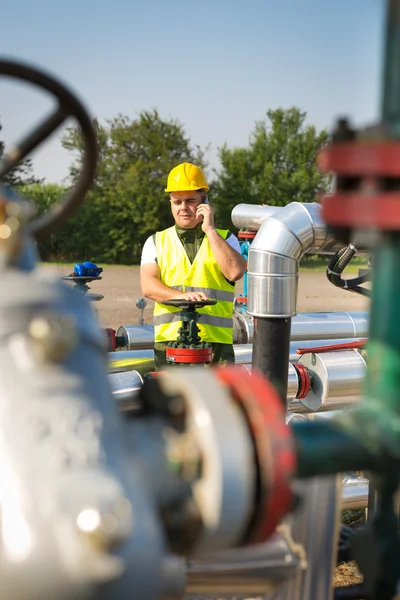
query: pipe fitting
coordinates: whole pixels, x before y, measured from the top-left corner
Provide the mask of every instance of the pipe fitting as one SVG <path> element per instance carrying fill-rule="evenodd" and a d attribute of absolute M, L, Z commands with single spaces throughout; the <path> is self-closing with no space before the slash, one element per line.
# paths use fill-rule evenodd
<path fill-rule="evenodd" d="M 359 400 L 366 371 L 366 363 L 361 354 L 355 350 L 344 350 L 322 353 L 311 353 L 303 354 L 299 360 L 297 366 L 301 365 L 307 369 L 311 376 L 311 388 L 307 395 L 300 402 L 310 411 L 327 410 L 337 410 L 345 407 L 354 402 Z"/>
<path fill-rule="evenodd" d="M 298 268 L 300 259 L 308 252 L 322 253 L 332 251 L 336 244 L 335 240 L 328 235 L 326 227 L 321 216 L 321 207 L 317 204 L 305 204 L 294 202 L 284 207 L 277 213 L 264 220 L 249 250 L 248 273 L 248 312 L 255 317 L 263 317 L 282 318 L 296 316 L 297 308 Z"/>

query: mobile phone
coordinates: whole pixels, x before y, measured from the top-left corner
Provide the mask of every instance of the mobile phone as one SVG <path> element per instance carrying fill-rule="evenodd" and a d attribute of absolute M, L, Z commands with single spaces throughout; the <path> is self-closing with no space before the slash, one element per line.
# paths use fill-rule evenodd
<path fill-rule="evenodd" d="M 208 197 L 205 197 L 201 203 L 202 204 L 209 204 L 209 200 Z"/>

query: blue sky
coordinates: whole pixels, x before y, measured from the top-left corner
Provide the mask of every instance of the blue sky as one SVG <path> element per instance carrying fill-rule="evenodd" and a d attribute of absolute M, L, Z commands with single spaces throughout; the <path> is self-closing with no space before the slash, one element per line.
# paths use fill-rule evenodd
<path fill-rule="evenodd" d="M 1 12 L 0 36 L 3 55 L 25 59 L 48 70 L 70 85 L 84 101 L 92 114 L 102 121 L 120 113 L 133 118 L 143 109 L 157 108 L 162 117 L 180 119 L 193 143 L 212 146 L 208 156 L 211 166 L 218 167 L 217 148 L 226 142 L 230 146 L 245 145 L 256 120 L 262 119 L 269 108 L 297 106 L 308 112 L 308 120 L 320 128 L 331 128 L 337 115 L 348 115 L 357 125 L 374 120 L 379 116 L 384 0 L 206 0 L 195 2 L 172 0 L 111 0 L 71 0 L 63 3 L 47 0 L 6 0 Z M 0 137 L 9 143 L 18 139 L 23 132 L 50 109 L 52 101 L 33 90 L 0 78 L 0 117 L 3 128 Z M 50 181 L 59 181 L 67 174 L 71 156 L 60 146 L 60 132 L 33 156 L 36 173 Z"/>

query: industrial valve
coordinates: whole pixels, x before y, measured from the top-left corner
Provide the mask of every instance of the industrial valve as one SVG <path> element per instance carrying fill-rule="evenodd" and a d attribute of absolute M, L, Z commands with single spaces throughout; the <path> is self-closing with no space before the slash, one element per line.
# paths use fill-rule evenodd
<path fill-rule="evenodd" d="M 101 301 L 105 296 L 98 294 L 88 293 L 90 288 L 87 284 L 93 281 L 97 281 L 102 279 L 101 274 L 104 270 L 102 268 L 91 262 L 86 261 L 82 263 L 77 263 L 74 267 L 73 273 L 62 278 L 65 280 L 74 282 L 74 288 L 78 291 L 85 294 L 87 298 L 92 301 Z"/>
<path fill-rule="evenodd" d="M 190 301 L 182 299 L 163 300 L 163 304 L 181 309 L 179 314 L 182 324 L 178 331 L 179 335 L 176 341 L 167 343 L 166 356 L 167 363 L 179 365 L 210 364 L 212 360 L 212 348 L 211 343 L 201 341 L 199 334 L 199 329 L 197 325 L 200 315 L 195 310 L 201 307 L 215 305 L 217 301 L 213 299 L 209 299 L 200 301 Z"/>
<path fill-rule="evenodd" d="M 188 556 L 266 541 L 292 506 L 291 480 L 295 467 L 295 452 L 290 428 L 285 423 L 286 412 L 272 386 L 259 375 L 235 369 L 169 368 L 158 377 L 144 382 L 140 394 L 140 411 L 132 417 L 120 415 L 113 400 L 107 374 L 104 333 L 99 327 L 86 293 L 78 293 L 59 278 L 52 278 L 36 267 L 34 238 L 50 233 L 78 208 L 94 178 L 96 163 L 96 140 L 92 123 L 82 105 L 62 84 L 42 72 L 11 61 L 0 61 L 0 74 L 27 81 L 51 92 L 58 102 L 57 110 L 0 162 L 0 179 L 70 116 L 77 118 L 83 134 L 83 167 L 76 184 L 67 197 L 49 213 L 32 222 L 33 206 L 5 188 L 0 189 L 0 222 L 3 235 L 0 240 L 1 275 L 5 293 L 0 296 L 0 359 L 1 402 L 0 421 L 1 589 L 6 597 L 21 600 L 84 600 L 181 598 L 184 594 Z M 186 302 L 179 343 L 185 348 L 169 348 L 181 361 L 194 351 L 210 358 L 209 346 L 198 339 L 195 308 Z"/>

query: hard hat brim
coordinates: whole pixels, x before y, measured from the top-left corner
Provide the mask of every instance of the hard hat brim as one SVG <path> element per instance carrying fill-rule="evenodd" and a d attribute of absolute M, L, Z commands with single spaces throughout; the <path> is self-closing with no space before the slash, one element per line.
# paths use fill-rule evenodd
<path fill-rule="evenodd" d="M 196 191 L 203 190 L 207 192 L 210 189 L 209 186 L 200 186 L 202 187 L 190 188 L 185 188 L 187 189 L 181 188 L 177 189 L 167 188 L 164 189 L 165 192 L 168 193 L 184 191 L 188 192 L 192 191 Z"/>

